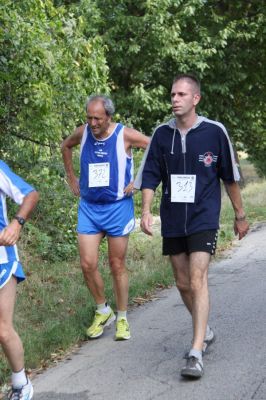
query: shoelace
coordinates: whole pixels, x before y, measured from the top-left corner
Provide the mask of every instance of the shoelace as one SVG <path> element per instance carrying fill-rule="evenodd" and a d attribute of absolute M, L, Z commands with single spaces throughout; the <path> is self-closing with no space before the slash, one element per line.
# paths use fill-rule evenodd
<path fill-rule="evenodd" d="M 10 400 L 19 400 L 21 399 L 22 389 L 24 388 L 16 389 L 13 388 L 8 398 Z"/>
<path fill-rule="evenodd" d="M 195 368 L 197 368 L 196 364 L 197 364 L 201 367 L 199 368 L 202 369 L 201 363 L 199 361 L 196 357 L 192 356 L 188 358 L 188 367 Z"/>
<path fill-rule="evenodd" d="M 123 319 L 122 319 L 118 321 L 117 324 L 117 331 L 120 331 L 124 329 L 125 328 L 127 328 L 127 321 Z"/>
<path fill-rule="evenodd" d="M 100 325 L 104 324 L 109 317 L 110 316 L 103 321 L 99 319 L 101 318 L 103 314 L 97 313 L 96 311 L 96 314 L 94 318 L 94 320 L 92 324 L 92 327 L 98 327 Z"/>

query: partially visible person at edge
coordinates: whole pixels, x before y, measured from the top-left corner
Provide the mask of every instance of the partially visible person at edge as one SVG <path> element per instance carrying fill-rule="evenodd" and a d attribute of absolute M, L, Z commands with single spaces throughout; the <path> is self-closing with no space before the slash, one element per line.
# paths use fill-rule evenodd
<path fill-rule="evenodd" d="M 25 275 L 21 264 L 19 258 L 16 244 L 20 236 L 21 230 L 26 220 L 36 205 L 39 197 L 35 189 L 14 173 L 4 161 L 0 160 L 0 197 L 1 201 L 0 208 L 0 343 L 10 365 L 12 372 L 11 381 L 12 387 L 8 397 L 9 400 L 30 400 L 33 396 L 33 388 L 31 383 L 25 372 L 24 365 L 24 352 L 21 340 L 13 326 L 13 317 L 17 284 L 25 279 Z M 20 206 L 16 214 L 9 223 L 7 215 L 6 200 L 6 196 L 10 197 L 12 200 Z"/>
<path fill-rule="evenodd" d="M 130 330 L 127 318 L 128 292 L 128 277 L 125 262 L 129 236 L 135 225 L 133 197 L 133 162 L 132 147 L 146 148 L 150 139 L 136 130 L 111 121 L 115 110 L 111 99 L 102 95 L 94 95 L 88 98 L 86 106 L 87 118 L 87 124 L 80 126 L 68 137 L 62 142 L 62 154 L 69 185 L 74 195 L 80 196 L 77 231 L 81 266 L 86 283 L 96 304 L 96 311 L 92 324 L 87 330 L 87 336 L 92 339 L 100 337 L 103 333 L 104 328 L 116 320 L 116 316 L 106 300 L 103 280 L 98 268 L 98 253 L 101 240 L 107 235 L 109 263 L 112 275 L 117 311 L 117 318 L 115 340 L 125 340 L 130 338 Z M 72 158 L 72 148 L 80 144 L 80 178 L 78 182 L 74 172 Z"/>
<path fill-rule="evenodd" d="M 238 182 L 240 178 L 235 160 L 232 146 L 225 127 L 220 123 L 203 117 L 196 114 L 196 107 L 201 98 L 199 81 L 193 76 L 184 74 L 176 77 L 173 82 L 171 92 L 171 100 L 172 108 L 175 118 L 157 127 L 151 141 L 150 148 L 146 150 L 142 164 L 144 167 L 142 177 L 142 210 L 141 229 L 148 235 L 152 235 L 152 226 L 153 220 L 150 210 L 156 188 L 162 181 L 162 195 L 160 208 L 161 226 L 161 231 L 163 239 L 163 255 L 169 255 L 177 288 L 186 307 L 192 316 L 193 332 L 193 337 L 191 349 L 186 355 L 186 364 L 181 370 L 181 376 L 200 378 L 203 374 L 203 366 L 202 357 L 208 346 L 214 341 L 215 337 L 213 330 L 208 326 L 209 306 L 208 279 L 208 270 L 211 257 L 215 252 L 221 203 L 220 179 L 222 179 L 232 204 L 235 213 L 234 226 L 235 234 L 241 239 L 247 234 L 249 227 L 244 211 Z M 141 169 L 135 181 L 135 187 L 139 189 L 141 180 Z"/>

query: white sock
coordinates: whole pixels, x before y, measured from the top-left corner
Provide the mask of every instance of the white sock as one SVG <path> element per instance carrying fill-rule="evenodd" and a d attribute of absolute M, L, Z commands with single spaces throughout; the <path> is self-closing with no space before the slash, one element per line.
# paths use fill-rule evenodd
<path fill-rule="evenodd" d="M 117 310 L 117 320 L 123 319 L 122 318 L 127 320 L 127 311 L 121 311 Z"/>
<path fill-rule="evenodd" d="M 97 304 L 96 306 L 98 311 L 103 314 L 108 314 L 110 311 L 110 306 L 106 303 L 102 303 L 104 304 Z"/>
<path fill-rule="evenodd" d="M 28 381 L 25 373 L 25 369 L 20 370 L 22 371 L 16 372 L 12 372 L 11 380 L 12 384 L 12 387 L 17 389 L 21 387 L 26 385 Z"/>

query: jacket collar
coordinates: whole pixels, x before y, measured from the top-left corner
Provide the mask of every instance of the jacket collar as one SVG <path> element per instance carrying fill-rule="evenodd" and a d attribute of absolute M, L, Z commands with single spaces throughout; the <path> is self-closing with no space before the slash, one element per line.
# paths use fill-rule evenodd
<path fill-rule="evenodd" d="M 197 114 L 197 119 L 195 123 L 189 130 L 193 129 L 200 125 L 205 119 L 206 118 L 198 115 Z M 171 119 L 166 123 L 169 127 L 173 129 L 177 129 L 176 123 L 176 119 L 174 118 Z"/>

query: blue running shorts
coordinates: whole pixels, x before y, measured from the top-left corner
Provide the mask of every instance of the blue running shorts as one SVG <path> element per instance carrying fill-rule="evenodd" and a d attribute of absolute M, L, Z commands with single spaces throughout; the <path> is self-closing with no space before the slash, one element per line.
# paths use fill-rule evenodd
<path fill-rule="evenodd" d="M 100 204 L 94 203 L 89 203 L 83 199 L 80 200 L 78 212 L 78 219 L 77 232 L 80 234 L 97 234 L 101 232 L 105 233 L 108 236 L 119 237 L 127 235 L 134 229 L 135 225 L 133 197 L 130 197 L 113 203 Z"/>
<path fill-rule="evenodd" d="M 0 264 L 0 289 L 6 284 L 7 284 L 13 274 L 17 279 L 18 283 L 26 279 L 21 263 L 18 261 L 10 261 L 10 262 L 2 264 Z"/>

